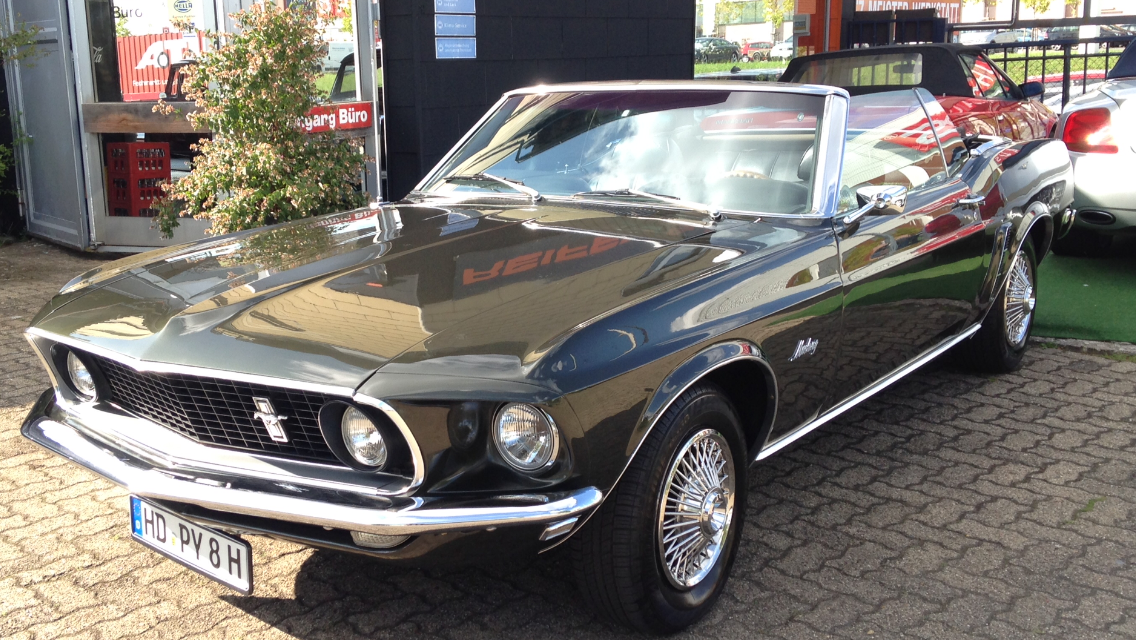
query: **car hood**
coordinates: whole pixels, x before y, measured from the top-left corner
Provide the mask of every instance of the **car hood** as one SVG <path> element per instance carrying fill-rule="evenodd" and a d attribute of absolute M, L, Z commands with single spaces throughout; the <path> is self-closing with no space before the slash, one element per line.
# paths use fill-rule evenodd
<path fill-rule="evenodd" d="M 477 203 L 402 203 L 297 222 L 150 253 L 109 264 L 69 284 L 32 322 L 36 329 L 146 361 L 223 370 L 354 388 L 388 362 L 406 367 L 424 360 L 443 361 L 452 373 L 493 367 L 506 353 L 510 363 L 530 358 L 552 339 L 671 280 L 707 269 L 713 256 L 667 272 L 667 279 L 643 278 L 668 247 L 708 234 L 713 229 L 699 214 L 659 213 L 657 209 L 563 202 L 527 206 Z"/>

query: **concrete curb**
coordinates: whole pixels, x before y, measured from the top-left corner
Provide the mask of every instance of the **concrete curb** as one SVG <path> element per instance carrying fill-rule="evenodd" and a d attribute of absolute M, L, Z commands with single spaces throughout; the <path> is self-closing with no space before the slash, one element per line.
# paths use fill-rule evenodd
<path fill-rule="evenodd" d="M 1031 337 L 1031 344 L 1055 344 L 1059 348 L 1091 354 L 1099 354 L 1104 355 L 1119 354 L 1136 356 L 1136 344 L 1121 342 L 1113 342 L 1037 337 Z"/>

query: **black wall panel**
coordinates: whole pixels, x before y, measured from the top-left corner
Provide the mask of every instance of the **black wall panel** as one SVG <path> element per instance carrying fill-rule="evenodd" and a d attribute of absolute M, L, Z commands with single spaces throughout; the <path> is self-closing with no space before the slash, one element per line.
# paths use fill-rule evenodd
<path fill-rule="evenodd" d="M 477 60 L 435 60 L 434 0 L 381 0 L 388 183 L 388 198 L 402 198 L 506 91 L 525 86 L 562 82 L 639 79 L 690 79 L 693 74 L 695 0 L 477 0 Z"/>

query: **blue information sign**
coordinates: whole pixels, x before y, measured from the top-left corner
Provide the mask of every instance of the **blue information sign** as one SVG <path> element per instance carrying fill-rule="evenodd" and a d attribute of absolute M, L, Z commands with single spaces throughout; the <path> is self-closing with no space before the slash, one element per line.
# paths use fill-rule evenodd
<path fill-rule="evenodd" d="M 434 0 L 435 8 L 435 13 L 476 14 L 476 0 Z"/>
<path fill-rule="evenodd" d="M 453 38 L 448 37 L 444 38 L 436 38 L 436 59 L 475 59 L 477 56 L 476 38 L 468 37 L 463 37 Z"/>
<path fill-rule="evenodd" d="M 476 36 L 476 16 L 470 15 L 435 15 L 435 36 Z"/>

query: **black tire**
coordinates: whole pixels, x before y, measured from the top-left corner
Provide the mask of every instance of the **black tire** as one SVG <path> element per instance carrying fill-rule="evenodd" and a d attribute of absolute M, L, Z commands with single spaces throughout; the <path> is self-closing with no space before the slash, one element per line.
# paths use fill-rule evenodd
<path fill-rule="evenodd" d="M 572 540 L 576 577 L 584 599 L 613 622 L 647 633 L 662 634 L 674 633 L 698 621 L 710 611 L 726 584 L 738 547 L 745 516 L 747 454 L 744 436 L 735 409 L 715 385 L 699 382 L 675 401 L 644 441 L 614 491 Z M 663 493 L 673 475 L 672 467 L 678 465 L 677 456 L 688 451 L 688 443 L 701 442 L 716 433 L 715 443 L 726 443 L 733 466 L 733 499 L 716 556 L 700 566 L 707 572 L 695 585 L 684 589 L 672 583 L 675 573 L 667 569 L 662 558 L 664 522 L 660 507 L 666 503 Z M 683 522 L 681 532 L 668 543 L 689 533 L 701 532 L 702 525 Z M 684 513 L 684 517 L 697 519 L 696 512 Z"/>
<path fill-rule="evenodd" d="M 730 62 L 734 63 L 738 62 L 739 58 L 737 53 L 733 53 L 730 58 Z"/>
<path fill-rule="evenodd" d="M 1015 315 L 1014 307 L 1020 307 L 1013 301 L 1025 295 L 1026 299 L 1036 302 L 1037 282 L 1037 263 L 1035 251 L 1031 242 L 1027 240 L 1018 253 L 1011 261 L 1008 277 L 977 333 L 955 347 L 955 354 L 960 363 L 973 370 L 991 373 L 1008 373 L 1017 370 L 1021 365 L 1032 330 L 1034 313 L 1032 306 L 1025 320 L 1024 334 L 1018 331 L 1015 323 L 1008 331 L 1007 326 Z M 1019 259 L 1028 265 L 1029 292 L 1025 292 L 1013 282 Z M 1017 295 L 1011 295 L 1011 288 L 1016 289 Z M 1011 304 L 1007 305 L 1007 296 L 1011 297 Z"/>
<path fill-rule="evenodd" d="M 1054 241 L 1052 248 L 1053 252 L 1059 255 L 1071 257 L 1097 257 L 1110 248 L 1113 241 L 1113 236 L 1074 226 L 1065 237 Z"/>
<path fill-rule="evenodd" d="M 745 62 L 746 63 L 751 62 L 751 59 L 749 55 L 743 55 L 741 58 L 741 62 Z"/>

